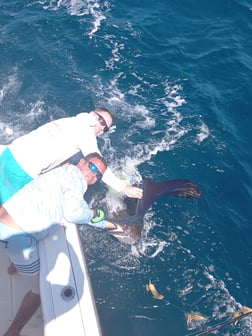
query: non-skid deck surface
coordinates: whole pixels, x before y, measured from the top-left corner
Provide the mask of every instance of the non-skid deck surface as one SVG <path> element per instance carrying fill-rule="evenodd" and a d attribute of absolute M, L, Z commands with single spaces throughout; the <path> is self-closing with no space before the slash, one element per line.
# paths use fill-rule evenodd
<path fill-rule="evenodd" d="M 92 289 L 76 226 L 72 224 L 67 224 L 66 228 L 61 227 L 52 235 L 40 243 L 39 247 L 41 272 L 40 273 L 40 283 L 41 307 L 22 331 L 21 336 L 68 336 L 72 334 L 76 336 L 101 336 L 99 321 L 93 296 Z M 0 336 L 4 334 L 16 313 L 22 299 L 28 290 L 24 288 L 24 284 L 18 273 L 14 275 L 9 275 L 7 271 L 10 261 L 2 249 L 0 252 L 0 307 L 1 311 L 0 316 Z"/>
<path fill-rule="evenodd" d="M 0 317 L 0 335 L 2 336 L 7 329 L 15 315 L 18 308 L 24 295 L 26 294 L 27 290 L 24 286 L 23 280 L 20 277 L 18 273 L 10 276 L 7 272 L 8 266 L 10 265 L 10 261 L 6 254 L 5 254 L 3 250 L 0 250 L 0 306 L 1 310 Z M 21 335 L 24 336 L 43 336 L 44 325 L 42 319 L 42 311 L 40 307 L 36 313 L 30 321 L 23 329 Z"/>

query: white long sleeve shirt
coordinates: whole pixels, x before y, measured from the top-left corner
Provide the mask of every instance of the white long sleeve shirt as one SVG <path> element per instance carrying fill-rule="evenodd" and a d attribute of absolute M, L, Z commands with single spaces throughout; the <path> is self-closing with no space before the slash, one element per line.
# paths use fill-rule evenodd
<path fill-rule="evenodd" d="M 101 227 L 101 222 L 97 225 L 90 222 L 93 216 L 93 211 L 88 205 L 84 199 L 84 194 L 87 189 L 87 184 L 85 179 L 79 168 L 73 165 L 64 165 L 38 177 L 26 185 L 7 201 L 5 202 L 4 206 L 8 213 L 23 230 L 29 234 L 33 235 L 38 240 L 45 238 L 55 227 L 62 224 L 63 219 L 69 222 L 77 224 L 86 224 Z"/>
<path fill-rule="evenodd" d="M 80 113 L 74 117 L 62 118 L 48 123 L 31 132 L 16 139 L 8 146 L 13 155 L 22 168 L 33 178 L 57 166 L 79 151 L 83 153 L 84 156 L 92 152 L 96 152 L 100 153 L 97 144 L 96 136 L 92 128 L 92 116 L 88 113 Z M 103 176 L 103 181 L 118 192 L 122 191 L 126 185 L 124 181 L 122 181 L 115 176 L 112 171 L 108 168 Z"/>

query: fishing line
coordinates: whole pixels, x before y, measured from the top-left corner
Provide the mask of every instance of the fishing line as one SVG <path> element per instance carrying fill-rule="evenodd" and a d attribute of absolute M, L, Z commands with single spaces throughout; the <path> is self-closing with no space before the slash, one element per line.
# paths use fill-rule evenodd
<path fill-rule="evenodd" d="M 213 332 L 213 331 L 217 331 L 224 327 L 236 322 L 241 319 L 247 316 L 252 314 L 252 311 L 250 311 L 246 313 L 239 312 L 241 313 L 239 316 L 233 317 L 225 321 L 214 325 L 210 327 L 207 327 L 207 329 L 201 331 L 188 334 L 185 336 L 204 336 L 209 334 Z"/>

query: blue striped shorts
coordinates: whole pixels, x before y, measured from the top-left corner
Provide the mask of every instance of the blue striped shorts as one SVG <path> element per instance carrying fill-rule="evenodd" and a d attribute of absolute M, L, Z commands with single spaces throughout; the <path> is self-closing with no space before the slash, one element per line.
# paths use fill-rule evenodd
<path fill-rule="evenodd" d="M 32 236 L 23 231 L 20 231 L 10 227 L 0 222 L 0 248 L 6 252 L 20 274 L 26 274 L 30 275 L 37 274 L 39 271 L 40 262 L 39 261 L 39 256 L 37 246 L 37 240 Z"/>

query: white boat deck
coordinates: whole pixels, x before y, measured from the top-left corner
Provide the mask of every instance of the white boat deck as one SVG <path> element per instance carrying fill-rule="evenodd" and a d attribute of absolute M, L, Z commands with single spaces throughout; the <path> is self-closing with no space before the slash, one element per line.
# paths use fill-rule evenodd
<path fill-rule="evenodd" d="M 4 252 L 0 248 L 0 284 L 1 282 L 0 291 L 0 305 L 1 309 L 0 318 L 0 335 L 2 336 L 7 329 L 14 317 L 23 297 L 27 291 L 24 287 L 23 281 L 18 273 L 11 275 L 7 274 L 7 269 L 10 264 L 10 261 Z M 23 329 L 21 335 L 24 336 L 44 336 L 44 324 L 42 318 L 42 310 L 40 307 L 36 313 L 30 321 Z"/>
<path fill-rule="evenodd" d="M 39 247 L 41 263 L 40 285 L 42 308 L 39 309 L 22 331 L 21 336 L 61 336 L 74 334 L 76 336 L 100 336 L 101 333 L 91 286 L 85 260 L 79 240 L 78 232 L 74 224 L 68 224 L 65 229 L 62 227 L 53 235 L 44 240 Z M 0 296 L 0 305 L 1 309 L 0 320 L 0 336 L 6 331 L 14 316 L 26 291 L 18 273 L 14 275 L 8 275 L 7 269 L 10 262 L 6 256 L 4 251 L 0 250 L 0 279 L 1 283 Z"/>

